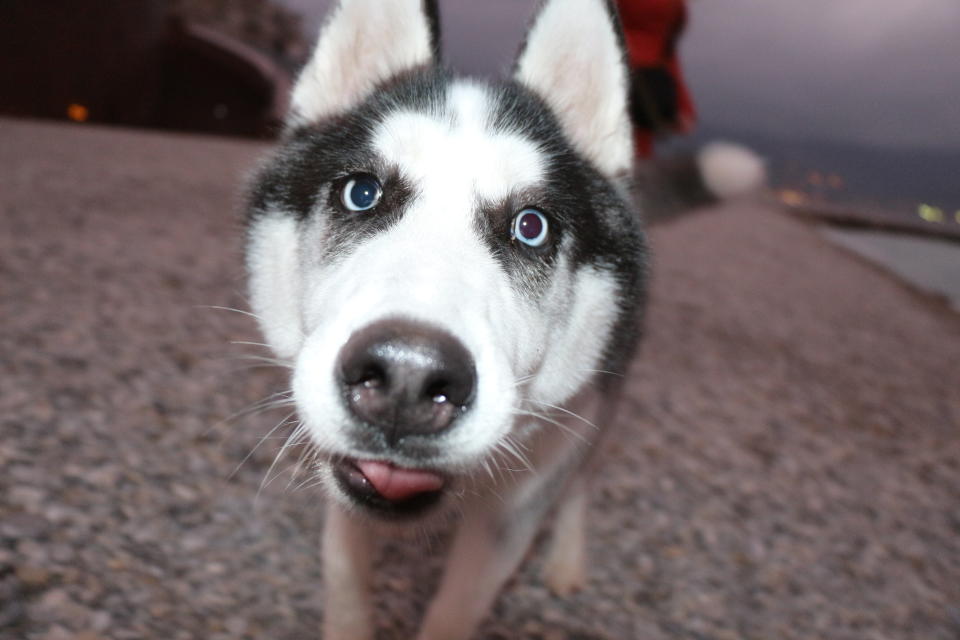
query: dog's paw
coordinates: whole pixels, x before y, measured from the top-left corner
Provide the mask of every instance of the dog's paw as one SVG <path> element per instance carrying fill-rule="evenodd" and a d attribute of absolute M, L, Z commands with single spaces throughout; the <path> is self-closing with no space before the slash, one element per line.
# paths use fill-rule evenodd
<path fill-rule="evenodd" d="M 585 587 L 587 580 L 584 557 L 582 553 L 571 549 L 571 553 L 561 554 L 559 549 L 555 549 L 548 558 L 544 568 L 544 577 L 547 585 L 553 594 L 560 597 L 566 597 Z"/>

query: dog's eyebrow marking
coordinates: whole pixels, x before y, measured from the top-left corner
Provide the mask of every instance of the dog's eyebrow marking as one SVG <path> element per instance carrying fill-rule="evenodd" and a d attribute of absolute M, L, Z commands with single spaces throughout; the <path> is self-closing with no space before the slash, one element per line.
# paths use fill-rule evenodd
<path fill-rule="evenodd" d="M 519 187 L 535 184 L 543 178 L 544 160 L 535 142 L 515 132 L 499 130 L 493 125 L 492 95 L 485 87 L 468 81 L 461 81 L 453 84 L 448 91 L 443 115 L 404 110 L 393 113 L 382 121 L 373 136 L 373 146 L 386 162 L 402 167 L 412 179 L 421 184 L 438 185 L 447 193 L 458 192 L 459 198 L 476 196 L 491 200 L 503 198 Z"/>

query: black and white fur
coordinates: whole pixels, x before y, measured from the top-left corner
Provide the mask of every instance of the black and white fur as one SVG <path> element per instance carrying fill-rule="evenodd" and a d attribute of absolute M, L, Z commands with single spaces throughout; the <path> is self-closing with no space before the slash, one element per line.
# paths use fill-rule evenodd
<path fill-rule="evenodd" d="M 557 593 L 567 593 L 584 582 L 584 462 L 607 425 L 620 379 L 640 335 L 647 254 L 644 234 L 630 194 L 634 154 L 627 110 L 627 74 L 617 15 L 606 0 L 547 0 L 539 10 L 509 80 L 495 84 L 453 77 L 437 63 L 422 0 L 342 0 L 323 27 L 315 53 L 296 83 L 288 127 L 279 148 L 258 174 L 249 199 L 247 255 L 252 307 L 274 352 L 293 365 L 292 388 L 302 426 L 318 454 L 315 471 L 331 494 L 322 549 L 326 586 L 324 638 L 359 640 L 373 637 L 375 617 L 369 592 L 372 531 L 381 522 L 415 526 L 435 513 L 455 513 L 461 520 L 440 587 L 421 627 L 420 640 L 468 638 L 524 555 L 544 515 L 560 498 L 556 534 L 546 564 L 547 582 Z M 354 415 L 337 372 L 346 344 L 365 329 L 382 325 L 427 327 L 459 341 L 475 367 L 475 389 L 448 429 L 394 438 Z M 444 483 L 428 506 L 363 499 L 333 471 L 350 460 L 374 460 L 403 469 L 423 469 L 443 477 Z M 359 214 L 344 207 L 343 192 L 352 175 L 374 175 L 384 188 L 376 208 Z M 531 248 L 510 235 L 514 216 L 529 206 L 543 212 L 549 223 L 549 243 Z"/>

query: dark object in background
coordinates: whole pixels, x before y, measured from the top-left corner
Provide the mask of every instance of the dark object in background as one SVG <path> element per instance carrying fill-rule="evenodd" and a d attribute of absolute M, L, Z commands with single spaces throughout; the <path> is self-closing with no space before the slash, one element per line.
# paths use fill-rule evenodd
<path fill-rule="evenodd" d="M 290 76 L 265 55 L 239 42 L 206 27 L 171 20 L 166 42 L 160 96 L 156 106 L 156 126 L 181 130 L 253 136 L 270 136 L 276 133 L 285 113 L 290 85 Z"/>
<path fill-rule="evenodd" d="M 676 81 L 667 68 L 655 66 L 651 67 L 644 66 L 632 69 L 630 77 L 630 114 L 635 126 L 654 132 L 664 132 L 672 128 L 678 116 L 678 93 Z"/>
<path fill-rule="evenodd" d="M 21 116 L 67 118 L 72 104 L 72 119 L 131 124 L 145 124 L 151 121 L 159 95 L 164 43 L 166 10 L 164 3 L 153 0 L 86 0 L 82 3 L 65 0 L 11 0 L 3 3 L 0 33 L 0 112 Z"/>
<path fill-rule="evenodd" d="M 634 189 L 642 204 L 643 217 L 646 224 L 655 224 L 701 211 L 706 207 L 718 204 L 720 200 L 704 182 L 702 169 L 695 154 L 689 153 L 675 153 L 668 156 L 658 156 L 636 164 L 634 178 Z"/>
<path fill-rule="evenodd" d="M 4 3 L 0 39 L 0 113 L 25 117 L 38 117 L 263 137 L 274 133 L 285 110 L 290 74 L 277 59 L 216 29 L 181 20 L 164 0 L 86 0 L 82 3 L 65 0 L 13 0 Z M 267 0 L 230 4 L 230 11 L 255 21 L 257 9 L 271 8 Z M 283 51 L 290 50 L 286 41 L 273 48 Z M 278 29 L 289 38 L 290 29 Z"/>

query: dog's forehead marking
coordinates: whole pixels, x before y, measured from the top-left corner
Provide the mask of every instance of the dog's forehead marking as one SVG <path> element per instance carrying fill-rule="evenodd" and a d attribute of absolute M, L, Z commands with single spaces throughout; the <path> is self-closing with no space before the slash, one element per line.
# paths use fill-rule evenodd
<path fill-rule="evenodd" d="M 492 201 L 500 200 L 514 191 L 538 183 L 544 176 L 544 156 L 534 142 L 514 133 L 496 130 L 491 123 L 491 96 L 484 86 L 467 81 L 458 81 L 450 86 L 444 111 L 433 113 L 402 111 L 392 114 L 380 124 L 373 138 L 374 147 L 387 162 L 397 166 L 421 187 L 424 197 L 431 197 L 431 192 Z"/>

